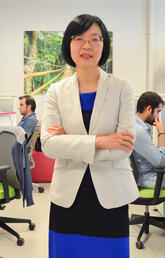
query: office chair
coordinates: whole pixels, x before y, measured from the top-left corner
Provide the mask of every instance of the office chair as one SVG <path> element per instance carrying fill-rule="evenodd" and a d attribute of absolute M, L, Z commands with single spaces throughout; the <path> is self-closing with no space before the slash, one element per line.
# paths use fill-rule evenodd
<path fill-rule="evenodd" d="M 35 166 L 35 164 L 32 154 L 35 147 L 35 142 L 36 144 L 37 137 L 39 133 L 39 124 L 37 124 L 34 131 L 27 144 L 29 158 L 30 164 L 30 169 L 33 169 Z M 32 183 L 32 185 L 38 187 L 38 189 L 39 193 L 43 193 L 44 191 L 44 186 L 43 188 L 40 184 L 36 183 Z"/>
<path fill-rule="evenodd" d="M 154 172 L 157 173 L 157 177 L 155 185 L 155 188 L 148 188 L 138 187 L 139 189 L 140 197 L 132 203 L 132 204 L 145 206 L 145 210 L 144 215 L 142 215 L 132 214 L 130 219 L 129 222 L 130 225 L 141 224 L 143 224 L 142 225 L 141 229 L 137 238 L 136 246 L 139 250 L 140 249 L 144 248 L 143 242 L 140 240 L 144 232 L 147 234 L 149 233 L 149 226 L 152 225 L 158 227 L 162 229 L 165 229 L 165 218 L 163 217 L 150 216 L 149 210 L 149 206 L 157 205 L 165 201 L 165 189 L 161 189 L 162 180 L 165 173 L 165 169 L 155 169 Z M 130 157 L 131 165 L 135 179 L 136 183 L 138 184 L 139 175 L 139 171 L 137 163 L 135 157 L 134 152 L 133 152 Z"/>
<path fill-rule="evenodd" d="M 1 131 L 0 134 L 0 212 L 5 208 L 4 204 L 6 204 L 15 199 L 19 199 L 21 197 L 20 190 L 20 184 L 19 184 L 14 165 L 12 155 L 12 147 L 16 140 L 15 134 L 5 131 Z M 31 220 L 30 219 L 26 219 L 7 217 L 1 217 L 0 215 L 0 227 L 2 228 L 17 238 L 17 245 L 21 247 L 24 243 L 24 239 L 20 237 L 20 236 L 17 232 L 7 225 L 9 223 L 28 223 L 29 225 L 29 230 L 34 230 L 35 226 L 35 224 L 31 222 Z"/>

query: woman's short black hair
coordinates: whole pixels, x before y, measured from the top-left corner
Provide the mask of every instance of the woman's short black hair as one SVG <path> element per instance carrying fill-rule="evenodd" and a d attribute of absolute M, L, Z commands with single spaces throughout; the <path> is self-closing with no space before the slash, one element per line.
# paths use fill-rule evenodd
<path fill-rule="evenodd" d="M 62 45 L 62 53 L 66 63 L 74 67 L 76 66 L 74 62 L 71 57 L 70 48 L 71 37 L 74 36 L 80 35 L 89 29 L 94 23 L 98 25 L 100 28 L 102 33 L 103 41 L 104 46 L 103 47 L 102 55 L 99 61 L 98 65 L 100 66 L 104 64 L 108 58 L 110 49 L 110 39 L 109 34 L 104 24 L 101 19 L 96 16 L 85 14 L 83 14 L 76 17 L 70 22 L 65 31 L 64 34 Z"/>

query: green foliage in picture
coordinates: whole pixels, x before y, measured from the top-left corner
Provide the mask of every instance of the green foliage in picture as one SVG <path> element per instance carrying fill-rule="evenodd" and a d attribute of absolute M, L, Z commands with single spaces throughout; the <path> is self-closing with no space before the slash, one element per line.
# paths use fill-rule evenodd
<path fill-rule="evenodd" d="M 25 31 L 24 34 L 24 93 L 27 94 L 40 94 L 38 93 L 44 94 L 47 90 L 52 82 L 56 82 L 66 77 L 66 76 L 70 76 L 74 73 L 74 69 L 68 65 L 66 65 L 62 55 L 61 49 L 63 34 L 63 32 L 55 31 Z M 111 50 L 109 58 L 102 68 L 107 72 L 112 73 L 112 32 L 110 32 L 110 38 Z"/>

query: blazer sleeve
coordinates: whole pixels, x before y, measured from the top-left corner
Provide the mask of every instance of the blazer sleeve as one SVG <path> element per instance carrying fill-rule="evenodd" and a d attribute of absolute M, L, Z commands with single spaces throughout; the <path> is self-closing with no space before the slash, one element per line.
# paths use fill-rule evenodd
<path fill-rule="evenodd" d="M 55 87 L 54 89 L 54 86 L 49 88 L 47 95 L 46 107 L 44 115 L 41 126 L 41 137 L 42 149 L 45 155 L 51 158 L 58 159 L 56 158 L 63 159 L 72 159 L 92 164 L 94 160 L 95 144 L 95 137 L 97 136 L 91 135 L 68 135 L 70 134 L 63 135 L 53 136 L 45 130 L 50 126 L 51 126 L 55 124 L 61 126 L 62 126 L 60 114 L 58 106 L 58 102 Z"/>
<path fill-rule="evenodd" d="M 135 136 L 135 130 L 136 132 L 135 125 L 135 105 L 133 89 L 130 84 L 127 80 L 125 80 L 121 88 L 119 110 L 116 111 L 116 116 L 118 116 L 118 121 L 117 128 L 116 132 L 129 131 Z M 104 150 L 96 149 L 94 159 L 95 161 L 112 160 L 118 160 L 126 158 L 130 156 L 132 152 L 133 151 L 127 152 L 123 150 L 119 149 Z"/>

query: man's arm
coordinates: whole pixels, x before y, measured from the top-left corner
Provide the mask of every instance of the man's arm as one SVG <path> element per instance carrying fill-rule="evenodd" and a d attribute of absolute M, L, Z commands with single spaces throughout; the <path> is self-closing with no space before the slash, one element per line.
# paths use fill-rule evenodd
<path fill-rule="evenodd" d="M 147 133 L 144 129 L 144 132 L 143 130 L 139 132 L 138 132 L 136 136 L 135 144 L 134 148 L 136 152 L 153 165 L 153 166 L 157 168 L 161 168 L 165 167 L 165 147 L 163 146 L 156 146 L 153 142 L 151 138 Z"/>
<path fill-rule="evenodd" d="M 34 131 L 38 121 L 36 119 L 30 118 L 26 120 L 25 119 L 24 123 L 20 125 L 25 131 L 26 133 L 26 137 L 28 138 L 32 135 Z"/>

